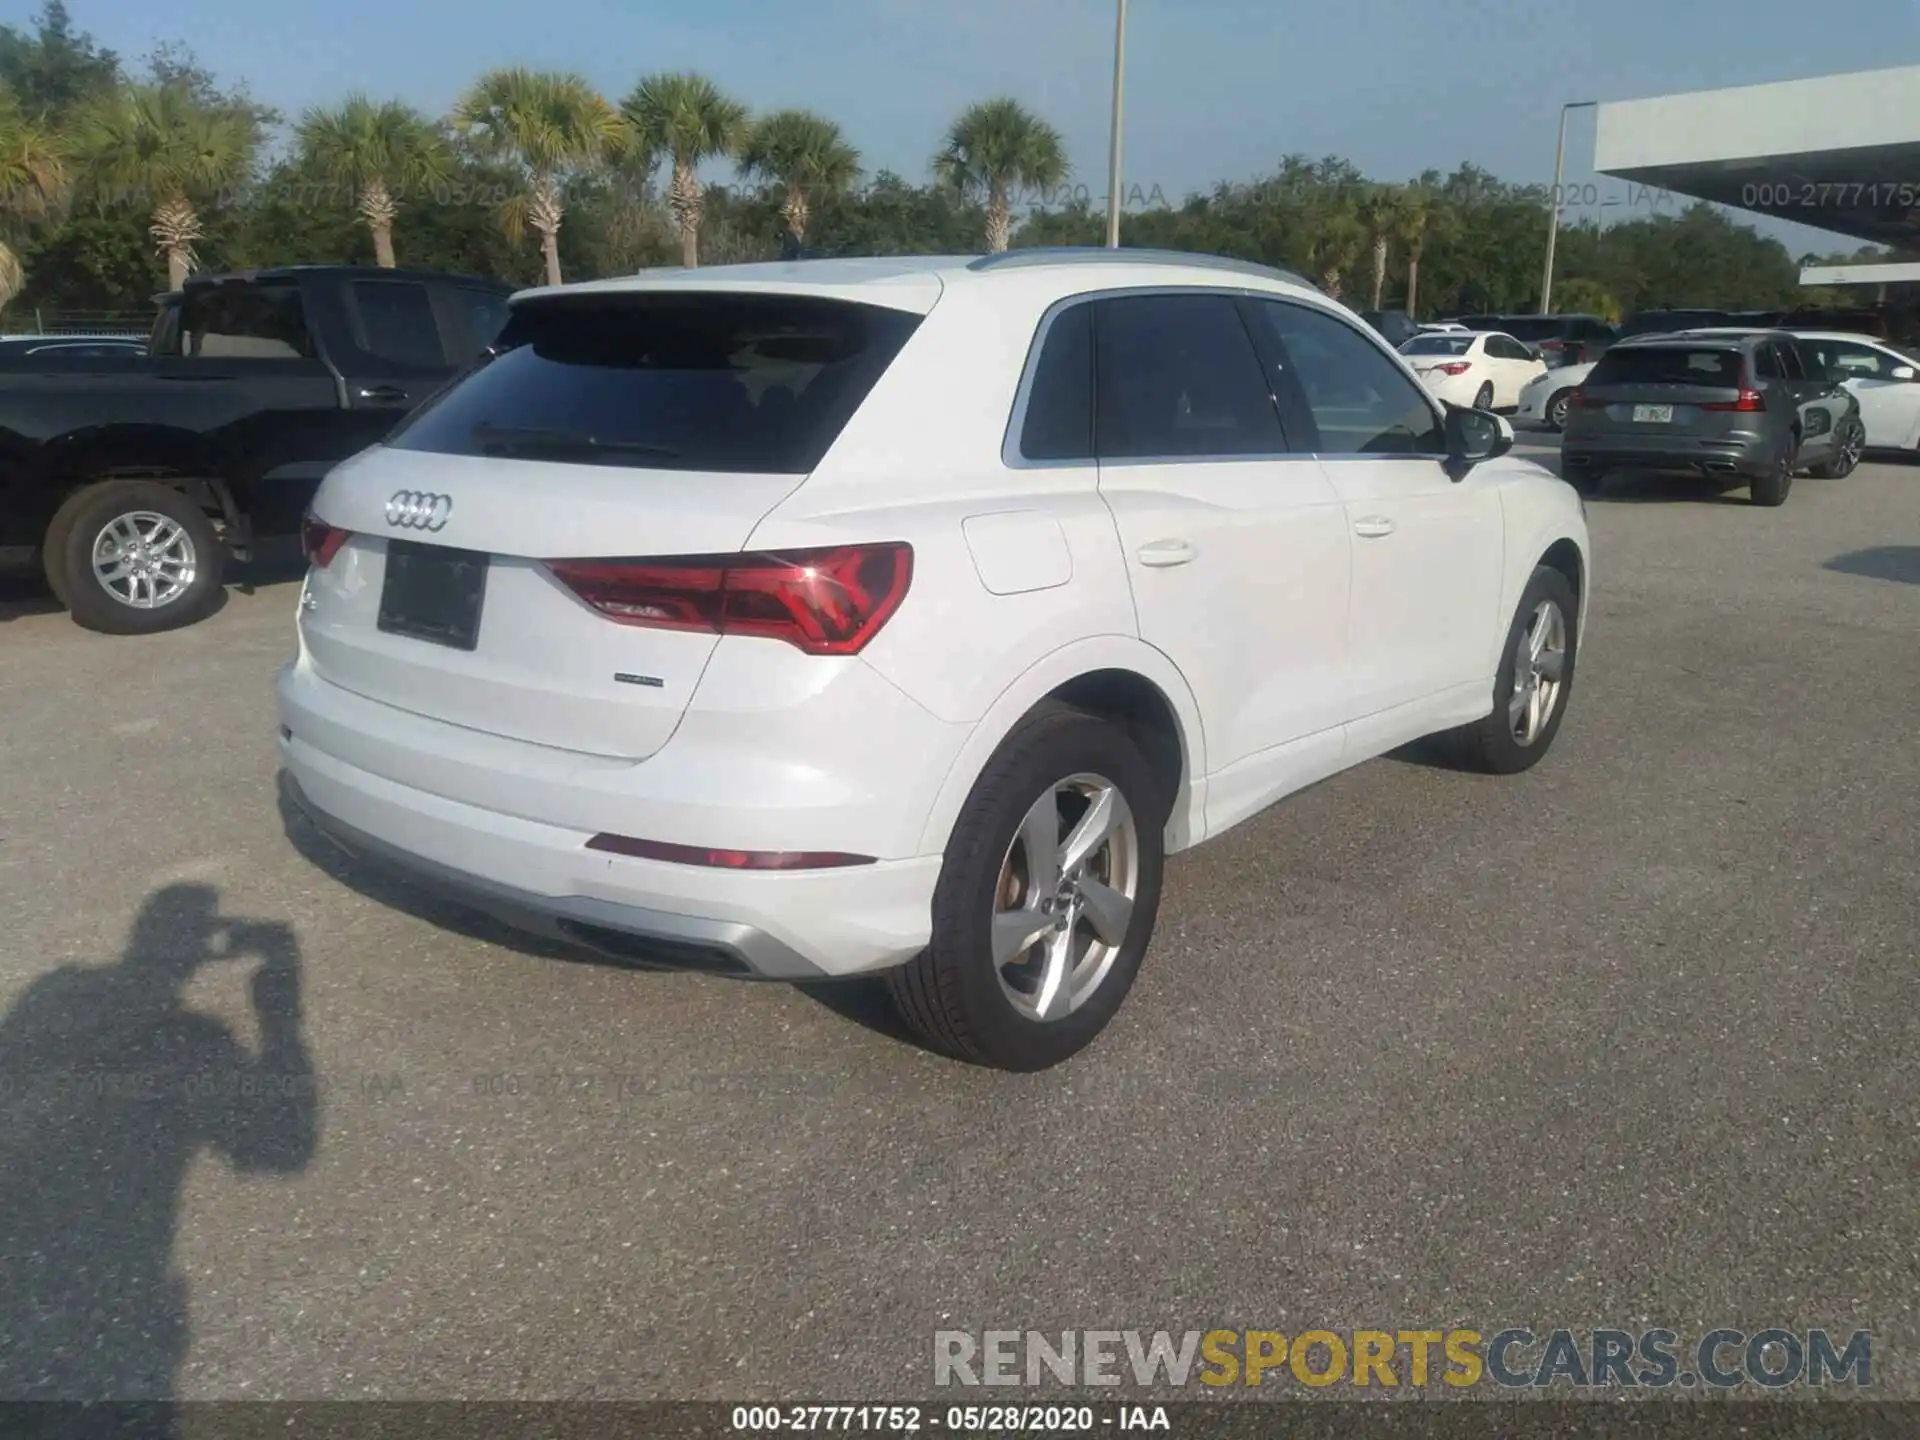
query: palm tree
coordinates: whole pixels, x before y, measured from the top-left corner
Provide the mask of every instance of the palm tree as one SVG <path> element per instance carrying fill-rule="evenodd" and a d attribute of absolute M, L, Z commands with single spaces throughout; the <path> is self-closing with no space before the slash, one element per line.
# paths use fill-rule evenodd
<path fill-rule="evenodd" d="M 422 188 L 446 178 L 451 167 L 440 131 L 420 113 L 399 102 L 372 103 L 363 95 L 353 95 L 335 109 L 308 109 L 295 134 L 300 151 L 331 183 L 352 187 L 357 212 L 372 233 L 377 263 L 385 269 L 396 266 L 392 230 L 399 204 L 395 193 Z"/>
<path fill-rule="evenodd" d="M 510 67 L 486 73 L 457 100 L 452 119 L 456 132 L 470 141 L 482 157 L 510 162 L 521 171 L 526 190 L 509 201 L 502 214 L 508 236 L 517 241 L 529 225 L 539 234 L 548 284 L 562 284 L 557 241 L 564 213 L 563 185 L 570 174 L 599 165 L 623 152 L 630 139 L 619 115 L 583 76 Z"/>
<path fill-rule="evenodd" d="M 1389 254 L 1403 200 L 1401 189 L 1396 186 L 1373 186 L 1359 204 L 1359 217 L 1370 239 L 1372 258 L 1371 310 L 1378 311 L 1382 306 L 1388 268 Z"/>
<path fill-rule="evenodd" d="M 199 207 L 215 202 L 251 173 L 258 136 L 252 116 L 234 107 L 209 104 L 184 83 L 169 84 L 120 86 L 88 108 L 79 124 L 75 147 L 90 191 L 102 205 L 137 196 L 152 204 L 149 232 L 167 261 L 170 288 L 179 289 L 195 264 L 194 243 L 203 237 Z"/>
<path fill-rule="evenodd" d="M 973 104 L 956 119 L 932 165 L 937 178 L 967 198 L 983 200 L 987 211 L 986 240 L 989 251 L 1005 251 L 1011 235 L 1011 192 L 1017 187 L 1049 187 L 1065 181 L 1069 168 L 1060 132 L 1010 98 L 997 98 Z"/>
<path fill-rule="evenodd" d="M 706 194 L 697 172 L 703 160 L 735 154 L 748 134 L 749 118 L 746 107 L 726 96 L 710 79 L 690 71 L 646 76 L 623 102 L 622 110 L 643 150 L 657 159 L 671 160 L 668 204 L 681 240 L 683 266 L 697 267 L 699 230 Z"/>
<path fill-rule="evenodd" d="M 1422 180 L 1403 189 L 1392 231 L 1407 258 L 1406 314 L 1418 319 L 1418 289 L 1421 260 L 1425 247 L 1430 240 L 1443 238 L 1452 228 L 1452 213 L 1432 186 Z"/>
<path fill-rule="evenodd" d="M 804 244 L 812 196 L 841 191 L 851 186 L 860 174 L 859 153 L 845 141 L 837 123 L 807 111 L 791 109 L 770 114 L 752 125 L 739 155 L 742 172 L 783 186 L 782 212 L 795 249 Z"/>
<path fill-rule="evenodd" d="M 1343 278 L 1357 262 L 1367 242 L 1367 231 L 1357 210 L 1342 198 L 1333 197 L 1315 209 L 1308 218 L 1308 267 L 1329 297 L 1341 298 Z"/>
<path fill-rule="evenodd" d="M 26 114 L 11 91 L 0 86 L 0 220 L 10 232 L 23 222 L 43 217 L 64 191 L 67 177 L 62 143 L 57 135 Z M 17 255 L 4 239 L 0 239 L 0 310 L 24 288 L 24 274 Z"/>

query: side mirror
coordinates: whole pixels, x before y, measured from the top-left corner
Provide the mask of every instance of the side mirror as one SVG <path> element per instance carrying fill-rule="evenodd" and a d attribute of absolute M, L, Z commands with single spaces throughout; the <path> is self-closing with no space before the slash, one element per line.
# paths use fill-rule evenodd
<path fill-rule="evenodd" d="M 1447 445 L 1446 468 L 1452 478 L 1458 482 L 1476 465 L 1508 453 L 1514 445 L 1514 431 L 1505 418 L 1488 411 L 1449 405 L 1443 428 Z"/>
<path fill-rule="evenodd" d="M 1890 378 L 1896 381 L 1911 382 L 1920 377 L 1920 372 L 1916 372 L 1915 367 L 1908 365 L 1901 365 L 1893 368 L 1890 373 Z"/>

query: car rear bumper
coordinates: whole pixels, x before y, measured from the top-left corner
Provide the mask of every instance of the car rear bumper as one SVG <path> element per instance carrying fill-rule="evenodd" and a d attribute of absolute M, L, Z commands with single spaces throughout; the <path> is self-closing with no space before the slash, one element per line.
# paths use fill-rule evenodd
<path fill-rule="evenodd" d="M 516 928 L 580 945 L 636 964 L 708 970 L 751 978 L 798 980 L 865 973 L 905 962 L 925 946 L 930 935 L 932 897 L 942 858 L 932 855 L 806 870 L 743 870 L 638 858 L 585 848 L 597 829 L 538 817 L 537 791 L 523 784 L 484 791 L 464 785 L 456 799 L 445 770 L 390 763 L 406 756 L 391 737 L 431 729 L 449 751 L 480 738 L 346 693 L 305 671 L 297 660 L 280 674 L 280 752 L 285 798 L 344 850 L 402 871 Z M 657 831 L 661 813 L 686 814 L 630 790 L 620 798 L 630 818 L 613 832 L 673 843 L 718 844 L 681 830 Z M 705 824 L 753 833 L 755 797 L 709 795 Z M 679 782 L 671 760 L 652 771 L 662 790 Z M 360 752 L 374 739 L 384 742 L 369 751 L 387 773 L 378 773 Z M 475 801 L 497 793 L 511 810 Z M 620 779 L 607 771 L 594 777 L 612 790 Z M 567 792 L 555 785 L 550 801 L 564 805 Z"/>
<path fill-rule="evenodd" d="M 1572 426 L 1564 434 L 1562 446 L 1562 469 L 1615 469 L 1684 470 L 1698 473 L 1752 475 L 1766 473 L 1778 459 L 1768 439 L 1755 433 L 1692 438 L 1613 431 L 1585 433 Z"/>

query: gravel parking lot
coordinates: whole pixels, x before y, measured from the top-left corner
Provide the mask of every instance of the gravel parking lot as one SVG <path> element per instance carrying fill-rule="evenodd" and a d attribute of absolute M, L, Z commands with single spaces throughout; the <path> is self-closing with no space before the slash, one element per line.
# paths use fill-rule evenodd
<path fill-rule="evenodd" d="M 1920 921 L 1920 467 L 1873 463 L 1840 483 L 1801 479 L 1783 511 L 1680 483 L 1618 487 L 1591 506 L 1598 589 L 1571 713 L 1552 758 L 1516 780 L 1465 776 L 1411 757 L 1377 761 L 1280 806 L 1172 865 L 1159 934 L 1132 999 L 1106 1039 L 1060 1071 L 1027 1077 L 966 1069 L 903 1041 L 868 988 L 815 992 L 570 963 L 337 858 L 276 807 L 271 676 L 288 651 L 296 584 L 266 583 L 197 628 L 137 641 L 89 635 L 18 590 L 0 613 L 0 1396 L 38 1384 L 114 1396 L 871 1398 L 929 1395 L 935 1329 L 1446 1327 L 1872 1328 L 1880 1393 L 1920 1397 L 1920 1108 L 1916 923 Z"/>

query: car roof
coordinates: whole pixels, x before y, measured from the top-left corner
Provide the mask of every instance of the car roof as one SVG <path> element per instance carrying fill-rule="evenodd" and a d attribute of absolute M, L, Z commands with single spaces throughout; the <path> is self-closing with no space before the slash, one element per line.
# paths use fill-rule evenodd
<path fill-rule="evenodd" d="M 1252 262 L 1201 253 L 1095 247 L 1034 247 L 981 256 L 957 255 L 829 258 L 639 271 L 632 275 L 518 292 L 511 298 L 514 305 L 545 298 L 659 292 L 728 292 L 818 296 L 880 305 L 925 314 L 948 290 L 987 293 L 1013 276 L 1060 299 L 1101 289 L 1122 289 L 1171 284 L 1216 286 L 1238 281 L 1238 287 L 1301 295 L 1324 302 L 1324 293 L 1300 276 Z"/>
<path fill-rule="evenodd" d="M 1664 346 L 1697 347 L 1703 343 L 1720 343 L 1730 347 L 1740 346 L 1749 341 L 1764 338 L 1796 338 L 1789 332 L 1773 329 L 1749 328 L 1704 329 L 1653 333 L 1628 337 L 1618 342 L 1614 348 L 1646 349 Z"/>
<path fill-rule="evenodd" d="M 338 264 L 294 264 L 290 265 L 193 274 L 184 284 L 187 289 L 223 283 L 294 279 L 309 275 L 335 276 L 340 278 L 451 282 L 497 290 L 504 294 L 513 288 L 510 284 L 491 278 L 455 272 Z M 180 292 L 162 292 L 157 300 Z"/>

